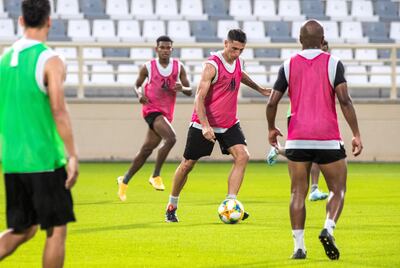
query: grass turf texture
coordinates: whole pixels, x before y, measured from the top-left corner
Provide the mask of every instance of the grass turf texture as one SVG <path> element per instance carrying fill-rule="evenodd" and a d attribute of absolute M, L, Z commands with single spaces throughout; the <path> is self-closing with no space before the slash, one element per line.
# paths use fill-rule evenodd
<path fill-rule="evenodd" d="M 147 163 L 129 185 L 127 202 L 121 203 L 117 197 L 116 177 L 124 173 L 129 164 L 82 164 L 79 181 L 73 190 L 77 223 L 69 224 L 65 267 L 291 267 L 321 267 L 326 264 L 332 267 L 400 267 L 399 244 L 400 224 L 400 164 L 349 164 L 348 190 L 344 210 L 334 234 L 341 253 L 340 261 L 329 261 L 317 239 L 325 219 L 325 201 L 307 202 L 307 215 L 305 239 L 308 255 L 306 260 L 289 260 L 293 247 L 288 209 L 290 195 L 288 174 L 286 164 L 280 164 L 270 167 L 262 163 L 250 163 L 238 198 L 251 215 L 247 221 L 234 225 L 223 224 L 218 218 L 217 209 L 226 192 L 226 179 L 231 165 L 227 163 L 201 163 L 194 169 L 181 196 L 178 213 L 181 223 L 164 223 L 164 212 L 176 163 L 165 164 L 162 175 L 167 188 L 164 192 L 155 191 L 147 182 L 153 166 Z M 45 232 L 38 232 L 33 240 L 19 248 L 14 254 L 0 263 L 0 267 L 40 267 Z M 0 184 L 0 228 L 5 229 L 4 183 Z M 326 185 L 322 179 L 319 187 L 326 191 Z"/>

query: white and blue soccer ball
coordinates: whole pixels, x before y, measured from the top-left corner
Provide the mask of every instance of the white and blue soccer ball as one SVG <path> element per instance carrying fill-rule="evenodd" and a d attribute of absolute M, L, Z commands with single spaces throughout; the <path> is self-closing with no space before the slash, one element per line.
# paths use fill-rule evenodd
<path fill-rule="evenodd" d="M 218 215 L 222 222 L 229 224 L 233 224 L 237 223 L 243 218 L 244 212 L 244 208 L 242 204 L 239 200 L 235 199 L 225 199 L 220 205 L 218 208 Z"/>

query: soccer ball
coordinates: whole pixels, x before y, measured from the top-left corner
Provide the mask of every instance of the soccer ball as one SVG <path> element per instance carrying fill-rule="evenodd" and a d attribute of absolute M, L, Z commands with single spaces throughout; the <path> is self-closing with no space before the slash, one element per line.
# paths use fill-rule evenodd
<path fill-rule="evenodd" d="M 222 202 L 218 209 L 219 218 L 220 218 L 222 222 L 229 224 L 231 224 L 238 223 L 242 218 L 244 214 L 244 208 L 240 201 L 236 199 L 227 199 L 223 201 Z"/>

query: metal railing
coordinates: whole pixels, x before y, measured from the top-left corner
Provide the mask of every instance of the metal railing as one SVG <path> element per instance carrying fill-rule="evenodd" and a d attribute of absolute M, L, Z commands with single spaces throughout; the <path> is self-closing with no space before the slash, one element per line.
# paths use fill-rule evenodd
<path fill-rule="evenodd" d="M 77 58 L 66 58 L 67 63 L 75 62 L 79 69 L 75 72 L 78 76 L 78 80 L 77 84 L 67 86 L 77 89 L 77 98 L 81 99 L 85 97 L 85 89 L 96 87 L 110 88 L 127 87 L 132 86 L 135 81 L 133 80 L 131 85 L 123 84 L 119 84 L 116 82 L 108 84 L 94 85 L 89 83 L 85 83 L 84 76 L 93 74 L 92 70 L 84 71 L 84 66 L 94 64 L 100 61 L 105 63 L 115 61 L 120 63 L 137 64 L 134 62 L 144 62 L 150 60 L 149 58 L 143 58 L 137 57 L 133 58 L 117 57 L 84 58 L 84 48 L 124 48 L 128 49 L 133 48 L 154 48 L 154 43 L 125 43 L 73 42 L 48 42 L 48 45 L 53 48 L 60 47 L 67 48 L 71 47 L 77 50 Z M 365 73 L 350 73 L 353 75 L 390 75 L 390 83 L 380 84 L 376 84 L 370 83 L 362 85 L 351 85 L 351 88 L 381 88 L 390 89 L 390 99 L 397 99 L 397 74 L 396 69 L 400 61 L 397 57 L 397 50 L 400 49 L 400 44 L 330 44 L 330 49 L 367 49 L 390 50 L 390 58 L 372 59 L 359 60 L 361 59 L 342 60 L 344 64 L 362 64 L 366 62 L 368 63 L 365 65 L 374 64 L 390 65 L 391 69 L 391 73 L 372 73 L 368 71 Z M 282 49 L 301 49 L 300 45 L 295 43 L 248 43 L 245 48 Z M 192 48 L 215 49 L 222 49 L 224 44 L 212 43 L 174 43 L 174 48 Z M 276 63 L 280 64 L 285 59 L 278 57 L 257 57 L 244 60 L 250 64 L 256 62 L 261 62 L 269 64 Z M 99 74 L 112 74 L 116 76 L 120 74 L 137 74 L 133 72 L 127 72 L 113 71 L 111 72 L 95 72 Z M 265 72 L 252 72 L 252 74 L 276 75 L 276 72 L 267 71 Z M 182 59 L 183 62 L 187 61 L 193 63 L 197 62 L 200 64 L 205 60 L 187 59 Z M 12 44 L 2 42 L 0 48 L 2 49 Z M 187 70 L 190 75 L 200 74 L 198 72 Z M 271 80 L 266 86 L 272 86 Z"/>

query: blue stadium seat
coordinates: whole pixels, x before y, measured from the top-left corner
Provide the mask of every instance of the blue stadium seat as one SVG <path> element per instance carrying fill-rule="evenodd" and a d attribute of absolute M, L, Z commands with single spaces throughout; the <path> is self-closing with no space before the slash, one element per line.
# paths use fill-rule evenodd
<path fill-rule="evenodd" d="M 198 42 L 220 42 L 221 40 L 216 35 L 216 25 L 212 23 L 214 22 L 208 21 L 192 21 L 191 24 L 191 29 L 193 34 Z"/>
<path fill-rule="evenodd" d="M 227 4 L 225 0 L 204 0 L 203 4 L 206 14 L 212 19 L 232 19 L 232 17 L 228 15 L 228 8 Z"/>
<path fill-rule="evenodd" d="M 273 22 L 266 22 L 267 36 L 268 37 L 270 37 L 272 42 L 296 42 L 296 39 L 292 38 L 290 34 L 289 25 L 289 23 L 284 21 L 275 21 Z"/>
<path fill-rule="evenodd" d="M 103 48 L 103 57 L 114 57 L 129 58 L 130 53 L 130 49 L 128 48 Z"/>
<path fill-rule="evenodd" d="M 280 58 L 281 50 L 277 48 L 256 48 L 258 49 L 254 49 L 254 53 L 255 59 L 260 58 Z M 274 65 L 278 65 L 282 63 L 282 60 L 274 61 L 264 61 L 260 60 L 260 63 L 267 66 Z"/>
<path fill-rule="evenodd" d="M 18 18 L 21 14 L 21 4 L 22 0 L 4 0 L 4 5 L 5 11 L 10 15 L 8 16 L 15 19 Z"/>
<path fill-rule="evenodd" d="M 84 14 L 85 18 L 92 19 L 108 19 L 109 17 L 105 12 L 105 8 L 104 1 L 102 0 L 81 0 L 80 3 L 80 8 L 82 13 Z"/>
<path fill-rule="evenodd" d="M 302 14 L 306 15 L 306 18 L 309 19 L 328 20 L 329 20 L 329 17 L 324 14 L 324 9 L 323 2 L 318 0 L 303 0 L 305 1 L 301 1 Z"/>
<path fill-rule="evenodd" d="M 389 38 L 389 34 L 388 31 L 384 22 L 363 22 L 363 31 L 365 35 L 369 37 L 369 41 L 373 43 L 390 43 L 394 41 Z"/>
<path fill-rule="evenodd" d="M 51 41 L 71 41 L 71 40 L 66 34 L 66 29 L 65 25 L 66 23 L 64 20 L 60 19 L 53 19 L 52 22 L 51 28 L 49 32 L 48 40 Z"/>
<path fill-rule="evenodd" d="M 399 16 L 397 12 L 399 8 L 398 9 L 398 4 L 395 3 L 391 1 L 374 1 L 374 10 L 376 14 L 380 16 L 380 21 L 398 21 L 400 20 Z"/>

